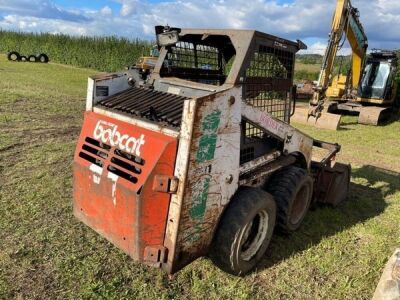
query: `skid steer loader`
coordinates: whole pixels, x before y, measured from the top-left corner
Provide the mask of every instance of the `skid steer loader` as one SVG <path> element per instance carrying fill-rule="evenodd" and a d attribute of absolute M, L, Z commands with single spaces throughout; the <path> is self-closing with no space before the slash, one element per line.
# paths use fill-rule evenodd
<path fill-rule="evenodd" d="M 335 155 L 341 150 L 339 145 L 318 141 L 290 126 L 290 116 L 293 112 L 293 76 L 296 51 L 305 47 L 300 41 L 294 42 L 251 30 L 182 29 L 156 26 L 156 34 L 160 55 L 149 80 L 143 83 L 137 70 L 90 77 L 88 83 L 87 106 L 82 130 L 78 141 L 74 158 L 74 212 L 75 216 L 139 262 L 163 269 L 171 275 L 197 258 L 208 255 L 217 266 L 230 274 L 243 275 L 253 270 L 266 251 L 275 227 L 282 231 L 291 232 L 299 228 L 311 204 L 318 202 L 336 205 L 346 198 L 349 186 L 350 166 L 335 162 Z M 325 149 L 326 156 L 322 160 L 312 161 L 314 147 Z"/>

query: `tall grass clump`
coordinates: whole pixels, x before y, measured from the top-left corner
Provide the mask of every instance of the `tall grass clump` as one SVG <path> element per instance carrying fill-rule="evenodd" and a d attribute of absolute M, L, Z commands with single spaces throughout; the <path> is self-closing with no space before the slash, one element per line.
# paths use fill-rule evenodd
<path fill-rule="evenodd" d="M 147 56 L 154 42 L 137 39 L 130 39 L 112 36 L 108 37 L 78 36 L 73 36 L 62 34 L 38 33 L 27 33 L 11 31 L 5 31 L 0 29 L 0 52 L 6 53 L 10 51 L 17 51 L 22 55 L 26 55 L 45 53 L 49 56 L 50 60 L 54 62 L 87 68 L 91 68 L 102 71 L 114 71 L 122 69 L 126 66 L 134 63 L 142 54 Z"/>

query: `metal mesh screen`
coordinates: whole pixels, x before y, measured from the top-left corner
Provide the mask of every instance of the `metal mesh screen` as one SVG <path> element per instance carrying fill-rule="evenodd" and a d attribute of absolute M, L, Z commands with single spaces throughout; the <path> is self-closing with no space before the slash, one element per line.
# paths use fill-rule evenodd
<path fill-rule="evenodd" d="M 241 164 L 252 160 L 257 157 L 262 155 L 269 151 L 275 150 L 277 146 L 277 140 L 266 132 L 260 128 L 255 125 L 251 124 L 246 118 L 242 118 L 241 130 L 242 130 L 241 138 L 240 161 Z"/>
<path fill-rule="evenodd" d="M 244 85 L 244 97 L 248 103 L 264 111 L 268 112 L 275 117 L 287 122 L 289 122 L 290 100 L 290 93 L 293 77 L 294 53 L 277 48 L 259 45 L 247 70 Z"/>
<path fill-rule="evenodd" d="M 185 42 L 181 42 L 177 44 L 176 45 L 176 46 L 171 47 L 167 57 L 168 67 L 173 68 L 195 68 L 194 45 L 191 43 Z"/>
<path fill-rule="evenodd" d="M 247 69 L 246 74 L 247 77 L 253 77 L 276 78 L 288 78 L 288 71 L 282 61 L 281 62 L 282 57 L 277 57 L 276 53 L 274 53 L 274 48 L 264 46 L 260 45 L 259 47 L 259 51 L 255 52 L 254 56 L 249 68 Z"/>
<path fill-rule="evenodd" d="M 264 131 L 263 131 L 252 124 L 246 121 L 243 121 L 243 123 L 245 127 L 245 134 L 246 138 L 252 138 L 256 137 L 258 138 L 262 138 L 264 134 Z"/>
<path fill-rule="evenodd" d="M 225 63 L 220 52 L 219 52 L 218 48 L 199 44 L 195 44 L 188 42 L 180 42 L 169 49 L 164 65 L 161 71 L 162 76 L 173 76 L 184 79 L 201 83 L 219 85 L 225 81 Z"/>
<path fill-rule="evenodd" d="M 254 147 L 248 147 L 243 149 L 242 149 L 240 153 L 240 164 L 242 164 L 250 161 L 254 159 L 255 153 L 254 155 L 255 150 Z"/>
<path fill-rule="evenodd" d="M 258 144 L 263 142 L 263 138 L 265 137 L 265 132 L 258 127 L 250 123 L 246 119 L 242 119 L 242 145 L 240 153 L 240 164 L 253 160 L 255 157 L 255 148 Z"/>
<path fill-rule="evenodd" d="M 193 43 L 185 42 L 179 42 L 171 48 L 168 54 L 168 60 L 170 67 L 174 68 L 186 68 L 197 69 L 216 70 L 220 70 L 218 55 L 218 49 L 213 47 L 201 45 L 194 45 Z"/>

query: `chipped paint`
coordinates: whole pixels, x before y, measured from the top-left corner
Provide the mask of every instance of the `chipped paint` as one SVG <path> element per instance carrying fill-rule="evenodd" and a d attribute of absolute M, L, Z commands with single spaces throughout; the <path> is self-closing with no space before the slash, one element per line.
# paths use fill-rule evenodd
<path fill-rule="evenodd" d="M 91 164 L 89 168 L 90 172 L 91 170 L 93 174 L 92 173 L 93 182 L 96 184 L 100 184 L 101 180 L 101 176 L 103 172 L 103 168 L 100 167 L 94 164 Z"/>
<path fill-rule="evenodd" d="M 202 135 L 200 139 L 198 148 L 197 157 L 197 162 L 202 163 L 214 159 L 215 152 L 217 141 L 217 131 L 220 123 L 221 111 L 215 111 L 205 117 L 202 124 Z"/>
<path fill-rule="evenodd" d="M 112 186 L 111 195 L 112 201 L 114 206 L 116 206 L 116 203 L 117 199 L 116 194 L 117 182 L 119 177 L 116 175 L 110 172 L 108 172 L 107 177 L 109 179 L 112 181 Z"/>
<path fill-rule="evenodd" d="M 210 185 L 210 180 L 212 180 L 208 177 L 204 178 L 197 183 L 193 189 L 193 202 L 192 206 L 190 210 L 190 216 L 194 219 L 203 219 L 206 209 L 206 203 L 208 198 L 208 194 Z"/>
<path fill-rule="evenodd" d="M 284 142 L 284 147 L 283 151 L 285 154 L 296 153 L 301 153 L 304 157 L 307 163 L 307 166 L 310 167 L 311 163 L 313 139 L 306 134 L 305 134 L 286 123 L 275 118 L 267 112 L 261 111 L 254 107 L 243 102 L 242 105 L 242 115 L 256 125 L 262 128 L 267 132 Z"/>

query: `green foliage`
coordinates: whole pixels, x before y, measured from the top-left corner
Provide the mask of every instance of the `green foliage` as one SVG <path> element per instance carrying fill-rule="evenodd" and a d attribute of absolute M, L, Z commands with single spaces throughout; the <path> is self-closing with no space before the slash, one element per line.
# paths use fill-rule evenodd
<path fill-rule="evenodd" d="M 334 76 L 339 74 L 347 75 L 348 73 L 351 69 L 351 56 L 337 56 L 337 57 L 334 63 L 334 67 L 333 74 Z"/>
<path fill-rule="evenodd" d="M 318 54 L 297 54 L 296 57 L 298 61 L 304 64 L 321 64 L 322 62 L 323 56 L 322 56 Z"/>
<path fill-rule="evenodd" d="M 320 70 L 322 63 L 322 57 L 318 55 L 298 55 L 297 57 L 296 64 L 295 81 L 302 80 L 317 80 L 319 75 Z M 332 72 L 332 76 L 335 76 L 339 74 L 347 75 L 351 67 L 351 56 L 338 56 L 334 63 L 334 67 Z"/>
<path fill-rule="evenodd" d="M 39 33 L 26 33 L 0 30 L 0 52 L 17 51 L 23 55 L 46 53 L 52 62 L 54 62 L 105 71 L 114 71 L 123 69 L 123 68 L 136 62 L 139 57 L 148 54 L 153 43 L 149 41 L 137 39 L 132 40 L 113 36 L 109 37 L 78 37 L 61 34 Z"/>
<path fill-rule="evenodd" d="M 296 70 L 295 75 L 295 81 L 302 80 L 309 80 L 313 81 L 318 80 L 319 72 L 312 72 L 305 70 Z"/>

